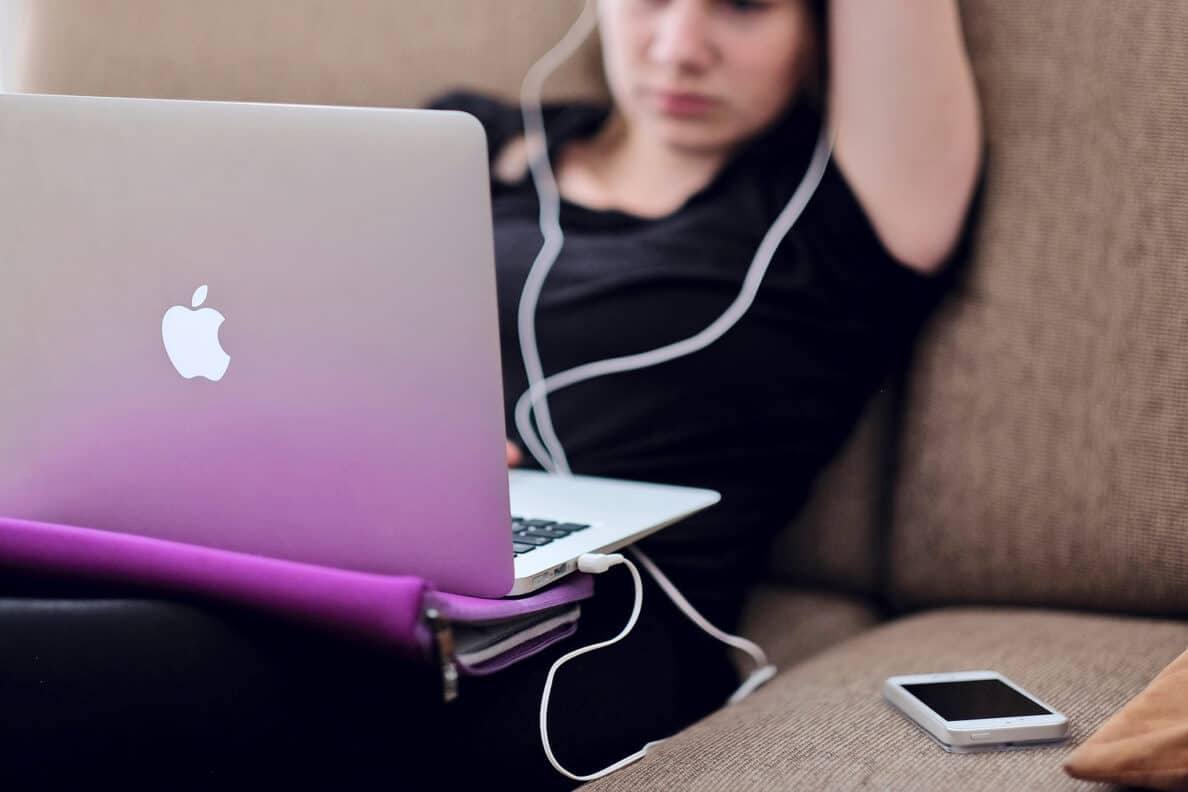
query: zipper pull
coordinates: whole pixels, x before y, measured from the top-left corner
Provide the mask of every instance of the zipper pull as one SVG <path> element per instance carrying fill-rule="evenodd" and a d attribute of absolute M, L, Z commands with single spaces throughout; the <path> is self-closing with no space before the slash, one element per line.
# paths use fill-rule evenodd
<path fill-rule="evenodd" d="M 458 698 L 458 671 L 454 659 L 455 646 L 453 633 L 449 622 L 436 608 L 429 608 L 424 612 L 433 635 L 436 659 L 440 667 L 443 696 L 444 702 L 448 703 Z"/>

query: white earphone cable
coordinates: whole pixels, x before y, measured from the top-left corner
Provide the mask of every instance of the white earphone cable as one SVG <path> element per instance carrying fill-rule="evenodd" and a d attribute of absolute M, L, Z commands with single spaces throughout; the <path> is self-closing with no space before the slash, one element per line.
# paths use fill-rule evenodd
<path fill-rule="evenodd" d="M 541 97 L 545 80 L 572 55 L 597 25 L 597 0 L 587 0 L 581 14 L 559 42 L 529 69 L 521 86 L 521 106 L 530 170 L 539 199 L 539 220 L 543 243 L 530 269 L 521 293 L 517 319 L 521 353 L 530 386 L 544 377 L 535 331 L 536 307 L 543 284 L 563 246 L 564 234 L 560 225 L 560 196 L 549 160 Z M 536 406 L 542 446 L 527 416 L 522 420 L 517 412 L 516 425 L 528 450 L 546 471 L 568 473 L 569 467 L 564 450 L 554 431 L 546 398 Z"/>
<path fill-rule="evenodd" d="M 551 421 L 548 399 L 550 393 L 593 378 L 655 366 L 704 349 L 729 331 L 750 308 L 777 249 L 817 190 L 832 153 L 833 137 L 827 126 L 823 126 L 810 162 L 802 181 L 764 236 L 746 272 L 740 293 L 719 317 L 695 335 L 650 351 L 583 364 L 545 378 L 535 335 L 535 311 L 543 284 L 558 256 L 565 238 L 559 222 L 560 197 L 548 155 L 540 96 L 544 79 L 571 54 L 597 24 L 596 1 L 588 0 L 580 17 L 562 40 L 530 69 L 521 89 L 522 113 L 531 153 L 530 166 L 540 205 L 540 224 L 544 243 L 530 270 L 521 294 L 518 313 L 519 338 L 529 387 L 517 400 L 513 414 L 516 426 L 528 450 L 545 470 L 570 475 L 567 457 Z M 532 424 L 533 414 L 540 429 L 539 440 Z"/>
<path fill-rule="evenodd" d="M 517 329 L 529 388 L 515 402 L 514 421 L 526 448 L 544 469 L 558 475 L 571 475 L 567 456 L 552 423 L 548 402 L 549 394 L 591 378 L 658 365 L 706 348 L 732 328 L 750 308 L 777 249 L 817 190 L 832 154 L 832 133 L 824 125 L 804 177 L 762 240 L 746 272 L 739 294 L 719 317 L 697 334 L 651 351 L 588 363 L 545 377 L 535 331 L 535 313 L 545 279 L 558 258 L 565 239 L 560 223 L 560 196 L 549 158 L 541 101 L 544 80 L 576 51 L 597 25 L 597 0 L 587 0 L 582 12 L 563 38 L 528 71 L 521 88 L 521 107 L 531 175 L 539 200 L 539 221 L 543 242 L 522 288 L 517 316 Z M 585 781 L 602 777 L 643 757 L 651 747 L 664 740 L 650 741 L 640 750 L 589 776 L 576 776 L 561 766 L 553 754 L 547 732 L 547 711 L 554 677 L 559 667 L 572 658 L 610 645 L 624 638 L 636 625 L 642 605 L 642 582 L 636 565 L 619 554 L 586 554 L 579 559 L 579 570 L 598 574 L 617 564 L 626 564 L 635 582 L 636 599 L 627 624 L 616 637 L 563 654 L 550 668 L 541 701 L 540 728 L 545 755 L 556 770 L 574 781 Z M 689 619 L 714 638 L 748 654 L 755 663 L 755 670 L 728 699 L 728 705 L 743 699 L 777 673 L 760 647 L 746 639 L 725 633 L 707 621 L 642 551 L 633 546 L 630 550 L 666 594 Z M 539 430 L 533 427 L 533 415 Z"/>
<path fill-rule="evenodd" d="M 704 631 L 721 642 L 746 653 L 755 664 L 755 669 L 733 694 L 727 699 L 728 704 L 737 703 L 774 676 L 777 670 L 768 660 L 763 649 L 750 640 L 726 633 L 709 622 L 687 600 L 667 577 L 639 547 L 633 545 L 628 549 L 640 562 L 675 605 L 695 624 Z"/>
<path fill-rule="evenodd" d="M 651 351 L 588 363 L 542 378 L 529 377 L 529 389 L 517 399 L 514 412 L 517 427 L 521 434 L 531 430 L 530 415 L 533 411 L 549 445 L 560 445 L 552 426 L 547 406 L 548 395 L 561 389 L 596 377 L 635 370 L 667 362 L 703 349 L 721 337 L 738 322 L 752 304 L 773 256 L 783 238 L 798 218 L 820 182 L 832 149 L 831 139 L 823 131 L 804 180 L 764 237 L 744 278 L 742 289 L 735 299 L 717 319 L 695 335 Z M 552 456 L 558 470 L 565 473 L 570 472 L 563 452 Z M 521 302 L 521 313 L 527 309 Z"/>

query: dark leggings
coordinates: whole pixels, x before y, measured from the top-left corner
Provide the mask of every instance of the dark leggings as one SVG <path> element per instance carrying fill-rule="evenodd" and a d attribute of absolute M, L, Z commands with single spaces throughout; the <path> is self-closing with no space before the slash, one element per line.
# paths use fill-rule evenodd
<path fill-rule="evenodd" d="M 410 789 L 458 789 L 507 781 L 532 790 L 569 789 L 579 785 L 552 769 L 539 745 L 538 712 L 545 676 L 552 662 L 566 651 L 616 635 L 630 614 L 633 590 L 627 569 L 616 568 L 598 578 L 594 598 L 584 603 L 578 634 L 536 656 L 488 677 L 462 678 L 459 700 L 444 705 L 435 669 L 247 614 L 154 600 L 49 599 L 35 596 L 0 597 L 0 691 L 4 699 L 0 741 L 8 749 L 0 777 L 48 782 L 61 777 L 178 788 L 221 786 L 249 780 L 317 785 L 366 781 Z M 558 672 L 550 704 L 550 738 L 556 758 L 580 776 L 601 769 L 649 742 L 674 733 L 722 705 L 739 681 L 722 646 L 690 623 L 644 573 L 644 606 L 634 631 L 620 643 L 573 660 Z"/>
<path fill-rule="evenodd" d="M 643 571 L 644 605 L 634 630 L 618 644 L 575 658 L 558 670 L 550 702 L 549 736 L 555 757 L 569 771 L 578 775 L 590 774 L 641 748 L 647 742 L 669 736 L 722 705 L 739 681 L 722 646 L 688 621 Z M 539 737 L 539 705 L 547 670 L 558 656 L 575 648 L 612 637 L 622 629 L 631 610 L 633 591 L 628 570 L 616 567 L 598 579 L 595 597 L 585 605 L 577 635 L 538 657 L 488 678 L 465 680 L 459 700 L 441 710 L 440 733 L 460 735 L 457 740 L 446 738 L 443 745 L 461 747 L 465 738 L 473 744 L 455 754 L 459 760 L 475 761 L 475 773 L 466 780 L 490 781 L 504 774 L 529 780 L 528 789 L 570 789 L 579 784 L 558 774 L 545 759 Z"/>

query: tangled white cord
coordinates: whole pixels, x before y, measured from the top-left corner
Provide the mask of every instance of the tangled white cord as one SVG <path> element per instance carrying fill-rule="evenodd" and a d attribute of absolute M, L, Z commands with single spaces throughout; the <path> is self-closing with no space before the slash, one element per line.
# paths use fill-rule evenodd
<path fill-rule="evenodd" d="M 594 773 L 582 776 L 573 773 L 561 765 L 554 755 L 548 735 L 547 723 L 548 707 L 555 676 L 560 667 L 573 658 L 613 645 L 627 636 L 635 626 L 642 609 L 643 593 L 642 580 L 635 564 L 618 553 L 608 554 L 593 553 L 580 556 L 578 563 L 579 570 L 589 573 L 602 573 L 617 565 L 625 565 L 632 576 L 635 594 L 633 608 L 626 624 L 620 632 L 612 638 L 571 651 L 556 660 L 547 674 L 539 712 L 539 725 L 542 744 L 547 759 L 558 772 L 575 781 L 589 781 L 609 774 L 636 761 L 646 755 L 651 748 L 664 742 L 666 738 L 648 742 L 639 750 Z M 749 654 L 755 663 L 756 669 L 728 699 L 728 705 L 740 701 L 773 676 L 776 670 L 760 647 L 744 638 L 729 635 L 717 629 L 692 607 L 667 578 L 642 551 L 633 547 L 631 551 L 639 560 L 678 607 L 701 628 L 716 638 Z"/>
<path fill-rule="evenodd" d="M 740 320 L 752 304 L 777 249 L 815 193 L 832 153 L 833 137 L 827 126 L 823 126 L 809 165 L 800 184 L 764 236 L 751 261 L 738 295 L 719 317 L 697 334 L 654 350 L 583 364 L 545 378 L 535 334 L 535 311 L 543 285 L 562 248 L 565 237 L 560 225 L 560 197 L 549 159 L 541 102 L 544 79 L 576 50 L 597 24 L 597 2 L 588 0 L 581 15 L 559 43 L 530 69 L 521 87 L 522 112 L 529 155 L 529 167 L 539 197 L 541 234 L 544 240 L 523 287 L 518 308 L 518 333 L 529 387 L 516 401 L 513 419 L 526 447 L 544 470 L 566 475 L 571 472 L 567 457 L 552 423 L 547 397 L 551 393 L 589 379 L 654 366 L 699 351 L 720 338 Z M 533 413 L 540 431 L 538 436 L 531 423 Z"/>
<path fill-rule="evenodd" d="M 545 280 L 562 248 L 565 237 L 560 225 L 560 197 L 549 159 L 541 99 L 544 81 L 578 49 L 597 25 L 597 0 L 587 0 L 582 13 L 560 41 L 529 69 L 521 86 L 521 106 L 530 171 L 539 199 L 539 224 L 544 242 L 530 269 L 521 293 L 517 319 L 521 353 L 529 384 L 538 382 L 544 377 L 535 331 L 536 306 Z M 516 424 L 528 450 L 546 471 L 568 473 L 569 468 L 564 450 L 553 429 L 547 401 L 543 399 L 536 410 L 546 448 L 542 446 L 529 422 L 521 419 L 520 410 L 516 411 Z"/>
<path fill-rule="evenodd" d="M 539 222 L 543 243 L 525 279 L 518 306 L 517 325 L 528 388 L 515 402 L 514 421 L 527 449 L 544 469 L 558 475 L 571 475 L 567 455 L 554 429 L 547 399 L 550 393 L 592 378 L 639 369 L 667 362 L 703 349 L 721 337 L 740 320 L 752 304 L 776 251 L 807 205 L 823 177 L 832 152 L 832 133 L 823 126 L 805 176 L 761 241 L 746 272 L 739 294 L 717 319 L 695 335 L 650 351 L 588 363 L 545 377 L 535 333 L 535 313 L 545 279 L 558 258 L 565 239 L 560 223 L 560 196 L 549 158 L 541 101 L 544 81 L 579 48 L 597 25 L 597 0 L 587 0 L 581 14 L 560 41 L 529 69 L 521 86 L 521 106 L 530 173 L 539 199 Z M 645 756 L 649 749 L 664 740 L 650 741 L 640 750 L 591 775 L 577 776 L 561 766 L 554 756 L 547 734 L 547 709 L 556 671 L 572 658 L 610 645 L 624 638 L 635 627 L 642 605 L 643 585 L 636 565 L 619 554 L 588 554 L 579 559 L 579 570 L 598 574 L 619 563 L 627 566 L 635 583 L 635 604 L 626 626 L 614 638 L 574 650 L 559 658 L 548 672 L 540 710 L 541 739 L 546 756 L 556 770 L 572 780 L 587 781 L 607 775 Z M 642 551 L 632 546 L 630 550 L 679 609 L 699 627 L 719 641 L 747 653 L 755 663 L 755 670 L 728 699 L 728 705 L 740 701 L 776 674 L 760 647 L 745 638 L 724 633 L 706 620 Z M 534 416 L 540 433 L 532 426 Z"/>

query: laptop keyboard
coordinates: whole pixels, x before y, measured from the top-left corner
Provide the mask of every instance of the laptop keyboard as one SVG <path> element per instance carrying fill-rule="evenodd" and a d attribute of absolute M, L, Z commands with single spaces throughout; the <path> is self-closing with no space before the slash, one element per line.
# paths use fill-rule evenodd
<path fill-rule="evenodd" d="M 514 555 L 518 556 L 530 552 L 538 547 L 549 544 L 553 541 L 591 527 L 586 524 L 553 521 L 545 519 L 525 519 L 521 517 L 512 516 L 511 521 Z"/>

